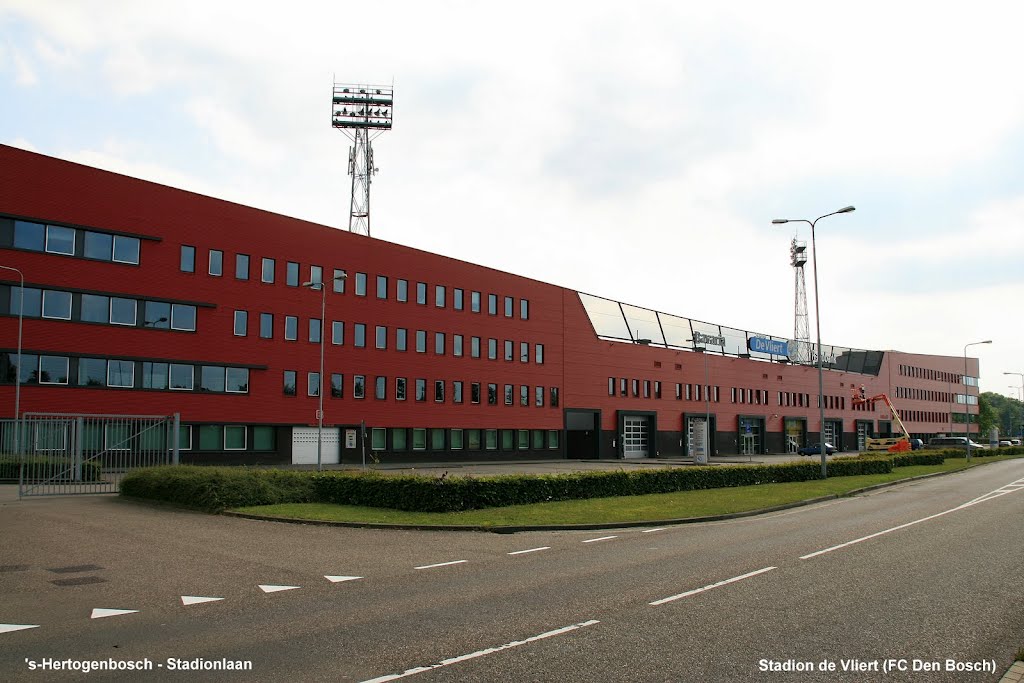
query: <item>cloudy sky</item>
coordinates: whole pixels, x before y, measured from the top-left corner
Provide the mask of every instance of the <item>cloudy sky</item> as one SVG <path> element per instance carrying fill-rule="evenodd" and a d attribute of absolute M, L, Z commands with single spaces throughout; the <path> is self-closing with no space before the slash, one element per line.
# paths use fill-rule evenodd
<path fill-rule="evenodd" d="M 377 237 L 653 309 L 780 336 L 793 335 L 794 279 L 788 252 L 795 225 L 772 226 L 772 218 L 813 218 L 852 204 L 857 212 L 826 218 L 817 227 L 823 341 L 837 345 L 961 356 L 968 341 L 995 340 L 968 350 L 981 359 L 983 390 L 1016 395 L 1005 372 L 1024 372 L 1024 275 L 1024 40 L 1024 5 L 1018 2 L 693 2 L 524 1 L 513 3 L 419 0 L 306 2 L 0 0 L 0 142 L 333 226 L 347 227 L 350 180 L 346 174 L 349 140 L 329 126 L 332 82 L 395 84 L 395 126 L 373 143 L 378 171 L 372 190 L 372 232 Z M 807 271 L 813 334 L 813 278 Z"/>

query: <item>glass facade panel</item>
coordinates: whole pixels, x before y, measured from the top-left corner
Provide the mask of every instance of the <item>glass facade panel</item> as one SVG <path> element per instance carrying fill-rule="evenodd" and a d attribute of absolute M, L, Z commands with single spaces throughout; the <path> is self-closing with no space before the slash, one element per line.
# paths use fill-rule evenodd
<path fill-rule="evenodd" d="M 13 246 L 17 248 L 43 252 L 45 248 L 45 226 L 41 224 L 26 221 L 14 220 L 14 233 Z"/>
<path fill-rule="evenodd" d="M 83 294 L 81 298 L 81 320 L 90 322 L 109 323 L 110 303 L 109 297 L 101 295 Z"/>
<path fill-rule="evenodd" d="M 23 317 L 40 317 L 42 309 L 42 290 L 35 288 L 28 287 L 22 288 L 18 286 L 13 286 L 10 288 L 9 309 L 12 316 L 17 316 L 21 309 Z"/>
<path fill-rule="evenodd" d="M 298 262 L 286 262 L 286 286 L 299 287 L 299 272 L 300 266 Z"/>
<path fill-rule="evenodd" d="M 46 229 L 46 251 L 50 253 L 55 253 L 69 255 L 74 255 L 75 251 L 75 239 L 76 235 L 74 229 L 60 226 L 48 225 Z"/>
<path fill-rule="evenodd" d="M 113 251 L 113 236 L 109 234 L 86 231 L 84 234 L 83 251 L 83 257 L 109 261 L 112 259 Z"/>
<path fill-rule="evenodd" d="M 132 326 L 136 325 L 137 319 L 137 300 L 119 297 L 110 297 L 110 320 L 111 324 L 127 325 Z"/>
<path fill-rule="evenodd" d="M 143 388 L 164 390 L 168 388 L 169 366 L 167 363 L 152 362 L 142 362 L 143 384 Z"/>
<path fill-rule="evenodd" d="M 162 302 L 146 301 L 144 311 L 144 326 L 156 329 L 170 329 L 171 309 L 171 304 Z"/>
<path fill-rule="evenodd" d="M 140 261 L 140 240 L 137 238 L 117 235 L 113 237 L 113 247 L 112 260 L 115 262 L 133 264 L 137 265 Z"/>
<path fill-rule="evenodd" d="M 169 377 L 170 375 L 170 388 L 174 390 L 193 390 L 194 386 L 194 366 L 190 365 L 176 364 L 170 364 Z"/>
<path fill-rule="evenodd" d="M 71 319 L 72 296 L 70 292 L 57 291 L 53 290 L 44 290 L 42 298 L 42 317 L 47 318 L 69 320 Z"/>
<path fill-rule="evenodd" d="M 104 386 L 106 379 L 106 366 L 107 362 L 105 359 L 87 358 L 78 358 L 78 385 L 83 386 Z"/>
<path fill-rule="evenodd" d="M 261 277 L 261 281 L 269 284 L 275 282 L 275 273 L 276 267 L 275 260 L 272 258 L 262 257 Z"/>
<path fill-rule="evenodd" d="M 270 339 L 273 338 L 273 313 L 260 313 L 260 338 Z"/>
<path fill-rule="evenodd" d="M 39 355 L 39 383 L 46 384 L 68 384 L 69 364 L 69 359 L 66 357 L 57 356 Z M 25 354 L 23 354 L 23 363 L 25 358 Z"/>
<path fill-rule="evenodd" d="M 196 327 L 196 307 L 192 305 L 182 304 L 173 304 L 171 307 L 171 328 L 176 330 L 191 331 L 195 331 Z"/>
<path fill-rule="evenodd" d="M 200 387 L 201 391 L 221 392 L 225 391 L 225 368 L 221 366 L 201 366 L 200 379 Z"/>
<path fill-rule="evenodd" d="M 206 451 L 218 451 L 223 449 L 223 428 L 218 425 L 199 425 L 199 449 Z"/>
<path fill-rule="evenodd" d="M 271 426 L 255 426 L 252 428 L 253 434 L 253 442 L 252 447 L 254 451 L 272 451 L 276 450 L 275 428 Z"/>
<path fill-rule="evenodd" d="M 226 391 L 233 393 L 247 393 L 248 389 L 249 375 L 249 370 L 245 368 L 228 367 L 226 370 Z"/>
<path fill-rule="evenodd" d="M 120 387 L 129 388 L 134 387 L 134 362 L 123 360 L 111 360 L 108 362 L 107 385 L 111 387 Z"/>
<path fill-rule="evenodd" d="M 228 425 L 224 427 L 224 450 L 245 450 L 246 446 L 246 427 L 239 425 Z"/>
<path fill-rule="evenodd" d="M 237 254 L 236 259 L 235 278 L 241 280 L 248 280 L 250 272 L 250 257 L 245 254 Z"/>

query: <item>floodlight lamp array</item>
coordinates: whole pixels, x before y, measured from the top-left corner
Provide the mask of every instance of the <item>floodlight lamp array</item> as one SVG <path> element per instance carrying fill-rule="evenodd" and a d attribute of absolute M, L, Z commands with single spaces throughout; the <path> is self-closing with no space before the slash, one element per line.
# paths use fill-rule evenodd
<path fill-rule="evenodd" d="M 393 123 L 393 88 L 384 86 L 353 85 L 335 84 L 333 89 L 332 108 L 332 127 L 346 129 L 368 129 L 389 130 Z"/>

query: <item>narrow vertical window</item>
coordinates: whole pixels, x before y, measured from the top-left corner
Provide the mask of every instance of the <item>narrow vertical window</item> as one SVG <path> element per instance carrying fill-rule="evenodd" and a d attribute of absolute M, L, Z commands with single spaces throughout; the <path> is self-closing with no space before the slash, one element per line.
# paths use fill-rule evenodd
<path fill-rule="evenodd" d="M 236 254 L 236 261 L 235 278 L 241 280 L 248 280 L 250 271 L 250 257 L 245 254 Z"/>
<path fill-rule="evenodd" d="M 196 250 L 194 246 L 182 245 L 180 252 L 180 270 L 183 272 L 193 273 L 195 269 L 195 252 Z"/>
<path fill-rule="evenodd" d="M 234 313 L 234 335 L 243 337 L 247 335 L 247 311 L 236 310 Z"/>
<path fill-rule="evenodd" d="M 212 276 L 222 276 L 223 272 L 223 252 L 219 250 L 209 250 L 209 258 L 208 273 Z"/>
<path fill-rule="evenodd" d="M 275 282 L 275 260 L 272 258 L 262 257 L 261 276 L 261 282 L 271 284 Z"/>

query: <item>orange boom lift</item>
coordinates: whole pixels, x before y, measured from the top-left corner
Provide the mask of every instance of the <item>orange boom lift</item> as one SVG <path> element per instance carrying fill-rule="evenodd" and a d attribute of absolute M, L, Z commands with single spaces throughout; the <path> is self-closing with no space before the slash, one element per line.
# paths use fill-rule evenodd
<path fill-rule="evenodd" d="M 897 411 L 886 394 L 880 394 L 865 398 L 863 391 L 854 390 L 852 401 L 854 407 L 865 404 L 872 403 L 879 400 L 883 401 L 890 411 L 894 420 L 899 427 L 903 435 L 902 437 L 879 438 L 866 438 L 866 450 L 871 451 L 906 452 L 911 451 L 910 436 Z"/>

